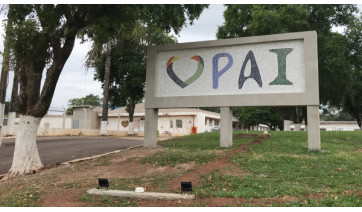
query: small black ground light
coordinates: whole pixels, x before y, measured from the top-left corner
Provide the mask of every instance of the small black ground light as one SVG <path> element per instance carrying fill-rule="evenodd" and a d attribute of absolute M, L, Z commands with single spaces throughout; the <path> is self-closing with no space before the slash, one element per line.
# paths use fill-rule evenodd
<path fill-rule="evenodd" d="M 109 184 L 108 179 L 104 178 L 98 178 L 98 189 L 103 188 L 109 189 L 107 188 L 109 188 Z"/>
<path fill-rule="evenodd" d="M 190 182 L 181 182 L 181 192 L 192 192 L 192 183 Z"/>

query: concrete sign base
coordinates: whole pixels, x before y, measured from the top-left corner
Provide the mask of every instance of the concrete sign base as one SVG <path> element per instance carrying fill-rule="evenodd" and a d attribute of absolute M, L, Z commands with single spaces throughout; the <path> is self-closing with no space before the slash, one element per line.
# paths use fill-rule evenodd
<path fill-rule="evenodd" d="M 319 106 L 307 106 L 307 110 L 308 130 L 308 149 L 311 150 L 321 150 L 320 134 L 320 130 L 319 111 Z"/>
<path fill-rule="evenodd" d="M 220 147 L 231 147 L 232 145 L 232 112 L 231 107 L 221 107 L 220 110 Z"/>

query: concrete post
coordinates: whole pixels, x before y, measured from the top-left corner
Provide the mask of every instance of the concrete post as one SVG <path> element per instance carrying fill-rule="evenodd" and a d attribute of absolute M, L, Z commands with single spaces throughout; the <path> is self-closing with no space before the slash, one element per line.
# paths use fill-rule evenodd
<path fill-rule="evenodd" d="M 290 120 L 284 120 L 284 131 L 290 131 Z"/>
<path fill-rule="evenodd" d="M 307 106 L 307 110 L 308 128 L 308 149 L 311 150 L 321 150 L 320 134 L 320 130 L 319 111 L 319 106 Z"/>
<path fill-rule="evenodd" d="M 63 121 L 62 125 L 63 129 L 65 129 L 66 119 L 66 110 L 67 109 L 63 108 L 64 109 L 63 116 Z"/>
<path fill-rule="evenodd" d="M 232 145 L 232 112 L 231 107 L 221 107 L 220 110 L 220 147 L 231 147 Z"/>
<path fill-rule="evenodd" d="M 146 109 L 145 112 L 145 123 L 144 142 L 144 147 L 148 147 L 150 148 L 157 147 L 157 136 L 158 116 L 158 109 L 154 109 L 150 108 L 152 109 Z"/>
<path fill-rule="evenodd" d="M 296 123 L 294 124 L 295 128 L 294 126 L 294 131 L 300 131 L 301 125 L 300 123 Z"/>

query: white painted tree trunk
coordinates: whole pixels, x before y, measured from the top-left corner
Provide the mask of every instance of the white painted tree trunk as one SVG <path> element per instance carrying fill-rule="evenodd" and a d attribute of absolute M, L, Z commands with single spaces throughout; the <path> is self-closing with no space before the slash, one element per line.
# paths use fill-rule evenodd
<path fill-rule="evenodd" d="M 41 118 L 37 118 L 32 116 L 20 115 L 19 124 L 18 130 L 15 142 L 15 149 L 14 153 L 13 162 L 8 174 L 6 177 L 9 178 L 24 174 L 33 172 L 33 171 L 43 167 L 43 163 L 41 162 L 36 142 L 38 128 L 40 124 Z"/>
<path fill-rule="evenodd" d="M 107 121 L 101 121 L 101 126 L 100 133 L 102 136 L 106 136 L 107 134 Z"/>
<path fill-rule="evenodd" d="M 0 104 L 0 147 L 2 144 L 2 140 L 3 126 L 4 118 L 5 104 Z"/>
<path fill-rule="evenodd" d="M 6 134 L 7 136 L 11 136 L 15 135 L 15 130 L 14 128 L 15 124 L 16 112 L 9 112 L 8 117 L 7 130 Z"/>
<path fill-rule="evenodd" d="M 128 135 L 134 135 L 135 134 L 134 131 L 134 122 L 129 122 L 129 127 L 128 125 L 129 132 L 128 130 Z"/>

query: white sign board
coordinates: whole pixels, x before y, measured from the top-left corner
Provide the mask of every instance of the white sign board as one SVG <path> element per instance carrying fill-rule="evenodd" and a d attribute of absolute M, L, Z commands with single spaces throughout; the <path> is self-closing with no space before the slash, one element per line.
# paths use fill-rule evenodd
<path fill-rule="evenodd" d="M 177 51 L 163 51 L 158 53 L 156 73 L 156 97 L 191 96 L 220 95 L 251 94 L 280 93 L 301 93 L 305 92 L 305 77 L 303 39 L 294 41 L 277 42 L 255 45 L 252 44 L 221 47 L 193 49 L 189 49 Z M 272 82 L 282 74 L 285 74 L 285 80 L 278 84 Z M 195 81 L 187 80 L 194 77 Z M 285 63 L 281 62 L 277 62 L 284 59 Z M 251 76 L 253 70 L 255 77 Z M 242 80 L 244 75 L 245 81 Z M 191 82 L 187 84 L 184 82 Z"/>
<path fill-rule="evenodd" d="M 262 36 L 192 43 L 157 46 L 149 48 L 148 56 L 146 102 L 146 108 L 181 107 L 195 107 L 208 106 L 212 107 L 223 106 L 247 106 L 300 105 L 319 105 L 317 53 L 315 32 L 301 32 L 266 36 Z"/>

